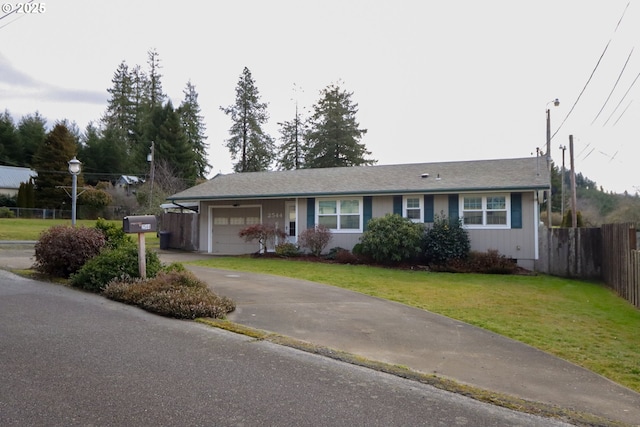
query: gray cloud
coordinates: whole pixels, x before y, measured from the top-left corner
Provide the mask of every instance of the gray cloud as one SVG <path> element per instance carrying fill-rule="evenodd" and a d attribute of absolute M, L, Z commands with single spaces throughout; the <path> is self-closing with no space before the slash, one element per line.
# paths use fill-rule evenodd
<path fill-rule="evenodd" d="M 47 101 L 96 104 L 103 105 L 107 103 L 107 93 L 87 90 L 62 88 L 39 81 L 33 78 L 27 74 L 17 69 L 0 53 L 0 94 L 4 99 L 13 98 L 21 98 L 26 96 L 38 99 L 42 101 Z"/>

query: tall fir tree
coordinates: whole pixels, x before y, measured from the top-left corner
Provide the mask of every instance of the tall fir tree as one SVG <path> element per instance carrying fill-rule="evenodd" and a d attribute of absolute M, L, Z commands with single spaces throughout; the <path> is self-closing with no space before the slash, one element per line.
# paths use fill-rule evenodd
<path fill-rule="evenodd" d="M 147 61 L 148 67 L 147 90 L 147 98 L 151 108 L 162 106 L 166 97 L 162 88 L 160 69 L 162 68 L 160 62 L 159 53 L 154 49 L 152 49 L 147 52 L 148 57 Z"/>
<path fill-rule="evenodd" d="M 194 152 L 189 144 L 182 127 L 178 113 L 175 110 L 169 100 L 164 107 L 153 109 L 152 126 L 153 132 L 151 135 L 155 144 L 154 155 L 154 162 L 166 161 L 172 166 L 177 176 L 184 182 L 185 188 L 194 185 L 197 177 L 198 178 Z"/>
<path fill-rule="evenodd" d="M 268 170 L 274 158 L 275 144 L 272 138 L 262 130 L 262 126 L 268 121 L 267 104 L 260 102 L 260 95 L 249 69 L 245 67 L 236 86 L 236 103 L 225 108 L 221 106 L 221 110 L 231 117 L 233 124 L 229 131 L 231 137 L 226 141 L 226 145 L 235 161 L 234 168 L 235 172 L 247 172 Z"/>
<path fill-rule="evenodd" d="M 282 144 L 278 148 L 278 166 L 280 170 L 286 170 L 299 169 L 304 167 L 305 148 L 304 142 L 307 130 L 306 123 L 299 112 L 297 102 L 296 104 L 294 120 L 279 123 Z"/>
<path fill-rule="evenodd" d="M 24 162 L 24 166 L 31 167 L 34 155 L 38 150 L 40 146 L 44 143 L 46 136 L 46 119 L 37 112 L 33 115 L 29 114 L 22 117 L 18 125 L 18 132 L 23 150 Z"/>
<path fill-rule="evenodd" d="M 35 155 L 33 166 L 37 173 L 35 180 L 36 206 L 43 208 L 52 208 L 59 209 L 65 206 L 69 206 L 69 197 L 64 188 L 71 188 L 72 178 L 68 170 L 68 163 L 77 153 L 77 145 L 75 137 L 64 123 L 58 122 L 48 134 L 43 144 Z M 78 178 L 78 185 L 81 186 L 83 181 L 81 174 Z"/>
<path fill-rule="evenodd" d="M 7 164 L 13 166 L 23 166 L 22 161 L 22 148 L 21 146 L 17 128 L 11 115 L 7 109 L 3 114 L 0 114 L 0 164 Z"/>
<path fill-rule="evenodd" d="M 207 151 L 208 145 L 206 142 L 207 137 L 205 133 L 206 128 L 203 119 L 198 101 L 198 95 L 193 84 L 189 80 L 183 92 L 185 97 L 178 109 L 181 123 L 187 142 L 194 154 L 197 178 L 205 178 L 211 166 L 207 161 Z"/>
<path fill-rule="evenodd" d="M 320 92 L 321 98 L 314 106 L 314 110 L 310 119 L 310 128 L 306 136 L 307 149 L 305 157 L 305 167 L 312 168 L 338 167 L 368 165 L 374 164 L 376 160 L 365 158 L 371 154 L 360 140 L 367 130 L 359 128 L 359 124 L 356 120 L 356 114 L 359 106 L 351 100 L 353 93 L 342 89 L 338 84 L 331 84 Z"/>

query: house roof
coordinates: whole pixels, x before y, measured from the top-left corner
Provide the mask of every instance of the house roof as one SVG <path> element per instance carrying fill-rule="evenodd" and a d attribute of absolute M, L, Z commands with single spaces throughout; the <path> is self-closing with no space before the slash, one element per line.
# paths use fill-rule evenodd
<path fill-rule="evenodd" d="M 34 178 L 38 175 L 35 171 L 28 168 L 8 166 L 0 166 L 0 188 L 13 189 L 19 189 L 21 183 L 28 183 L 30 178 L 34 177 Z"/>
<path fill-rule="evenodd" d="M 118 180 L 118 182 L 123 183 L 128 185 L 132 185 L 142 183 L 145 181 L 141 178 L 136 176 L 126 175 L 122 175 Z"/>
<path fill-rule="evenodd" d="M 309 169 L 239 173 L 218 175 L 206 182 L 166 198 L 171 201 L 188 200 L 208 200 L 262 198 L 306 197 L 349 195 L 409 194 L 414 193 L 435 193 L 533 190 L 548 189 L 550 181 L 550 175 L 545 158 L 540 157 L 525 158 L 388 165 Z"/>

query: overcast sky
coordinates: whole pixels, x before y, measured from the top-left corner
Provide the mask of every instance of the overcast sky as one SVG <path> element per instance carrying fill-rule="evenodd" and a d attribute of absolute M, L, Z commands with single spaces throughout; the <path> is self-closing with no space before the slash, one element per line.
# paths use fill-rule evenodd
<path fill-rule="evenodd" d="M 294 118 L 295 103 L 310 110 L 324 87 L 336 82 L 354 95 L 361 127 L 369 130 L 362 140 L 379 164 L 450 161 L 535 156 L 537 147 L 546 148 L 546 108 L 551 109 L 552 157 L 559 166 L 562 162 L 561 144 L 567 146 L 565 163 L 569 165 L 569 134 L 574 135 L 576 169 L 608 191 L 640 191 L 640 82 L 633 83 L 640 73 L 640 50 L 631 52 L 640 38 L 640 1 L 616 0 L 454 1 L 398 0 L 321 0 L 174 1 L 120 0 L 100 1 L 64 0 L 44 2 L 45 13 L 13 14 L 0 20 L 0 106 L 17 118 L 38 111 L 52 123 L 63 118 L 76 122 L 81 129 L 103 115 L 114 71 L 122 61 L 146 68 L 147 50 L 156 49 L 161 60 L 163 89 L 178 107 L 188 80 L 195 84 L 207 129 L 212 174 L 232 172 L 232 161 L 224 145 L 232 122 L 219 108 L 234 103 L 236 85 L 244 66 L 249 68 L 271 116 L 265 130 L 277 138 L 277 123 Z M 559 97 L 560 107 L 549 103 Z"/>

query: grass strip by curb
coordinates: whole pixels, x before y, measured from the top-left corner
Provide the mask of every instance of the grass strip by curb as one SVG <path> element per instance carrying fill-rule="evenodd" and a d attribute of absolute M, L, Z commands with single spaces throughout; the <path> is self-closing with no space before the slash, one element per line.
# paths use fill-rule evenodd
<path fill-rule="evenodd" d="M 339 361 L 363 367 L 435 387 L 442 390 L 462 395 L 476 400 L 516 411 L 544 417 L 557 419 L 577 426 L 592 427 L 624 427 L 628 424 L 610 420 L 591 414 L 572 410 L 540 402 L 531 401 L 483 389 L 470 385 L 461 383 L 431 374 L 426 374 L 411 370 L 407 367 L 371 360 L 364 357 L 299 340 L 289 337 L 245 326 L 225 320 L 205 318 L 197 318 L 196 322 L 250 337 L 260 341 L 265 341 L 302 351 L 323 356 Z"/>

